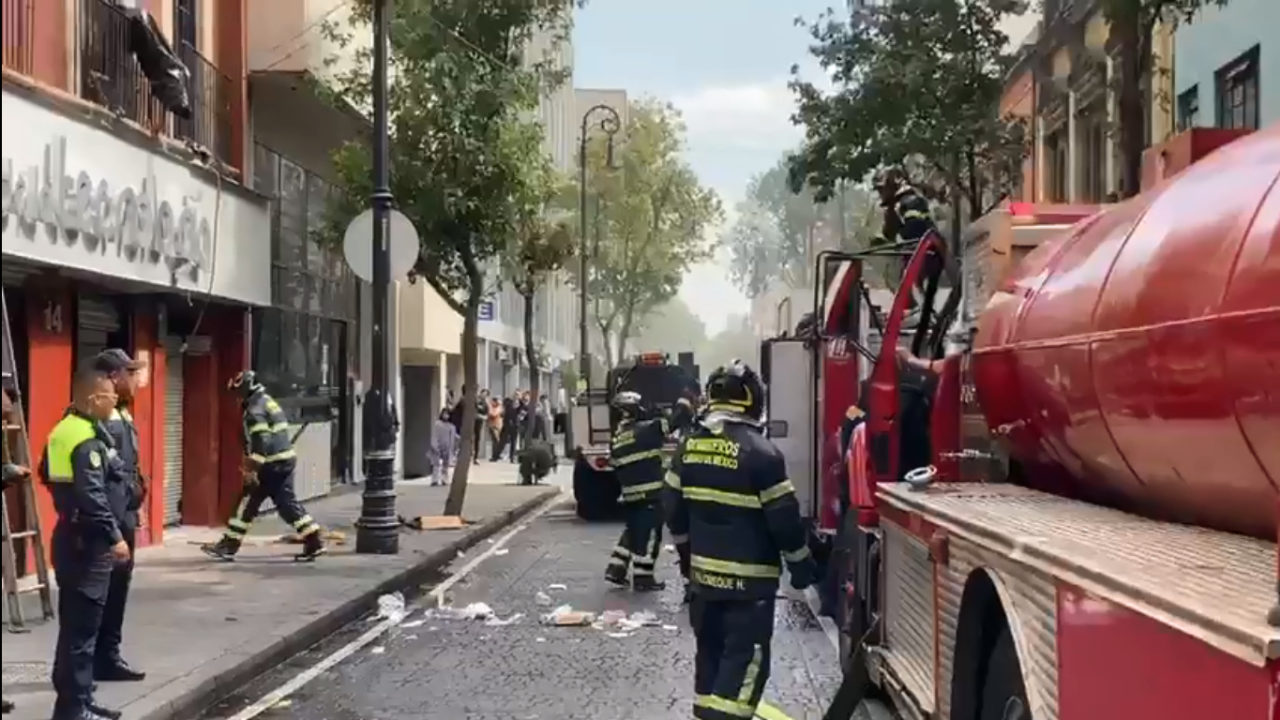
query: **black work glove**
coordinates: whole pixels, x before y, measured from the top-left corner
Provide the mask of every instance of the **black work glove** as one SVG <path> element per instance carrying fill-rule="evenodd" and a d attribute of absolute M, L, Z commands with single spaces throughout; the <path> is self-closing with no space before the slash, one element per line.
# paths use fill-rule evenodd
<path fill-rule="evenodd" d="M 691 561 L 691 553 L 689 543 L 676 544 L 680 572 L 682 577 L 687 581 L 690 577 Z"/>
<path fill-rule="evenodd" d="M 797 590 L 803 590 L 815 584 L 820 580 L 819 573 L 819 569 L 815 560 L 811 557 L 807 557 L 801 562 L 789 564 L 789 568 L 790 582 L 791 586 Z"/>

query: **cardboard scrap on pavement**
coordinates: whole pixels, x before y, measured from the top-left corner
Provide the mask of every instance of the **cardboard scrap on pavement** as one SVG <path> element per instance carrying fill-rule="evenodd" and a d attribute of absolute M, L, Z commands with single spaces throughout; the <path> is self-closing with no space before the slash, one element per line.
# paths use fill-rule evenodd
<path fill-rule="evenodd" d="M 444 516 L 418 516 L 411 518 L 399 517 L 402 526 L 415 530 L 423 531 L 442 530 L 454 530 L 466 528 L 470 523 L 460 516 L 454 515 Z"/>

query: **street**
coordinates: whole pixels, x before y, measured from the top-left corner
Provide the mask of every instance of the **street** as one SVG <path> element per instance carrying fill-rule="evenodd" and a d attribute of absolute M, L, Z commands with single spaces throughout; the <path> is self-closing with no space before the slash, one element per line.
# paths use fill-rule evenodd
<path fill-rule="evenodd" d="M 694 639 L 687 625 L 673 552 L 665 552 L 658 568 L 669 587 L 661 594 L 639 596 L 607 585 L 601 574 L 621 527 L 613 523 L 588 524 L 576 519 L 568 503 L 559 503 L 543 515 L 456 560 L 443 593 L 446 609 L 440 609 L 432 584 L 401 620 L 382 621 L 388 631 L 378 635 L 378 617 L 361 620 L 244 688 L 205 715 L 205 720 L 265 718 L 271 720 L 388 720 L 411 717 L 426 720 L 609 720 L 687 718 L 691 716 Z M 836 690 L 839 668 L 832 645 L 803 600 L 779 599 L 773 650 L 773 673 L 764 698 L 795 720 L 820 718 L 823 702 Z M 563 605 L 597 614 L 597 626 L 559 627 L 545 625 L 539 619 Z M 487 603 L 494 615 L 480 618 L 459 617 L 461 608 Z M 298 689 L 279 701 L 258 702 L 283 686 Z M 620 618 L 650 622 L 639 628 Z M 253 706 L 262 710 L 259 716 L 244 708 Z"/>

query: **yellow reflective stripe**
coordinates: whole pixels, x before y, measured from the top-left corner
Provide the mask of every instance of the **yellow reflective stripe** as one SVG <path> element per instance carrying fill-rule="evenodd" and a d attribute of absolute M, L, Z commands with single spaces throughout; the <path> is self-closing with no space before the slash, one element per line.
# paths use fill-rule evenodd
<path fill-rule="evenodd" d="M 224 533 L 224 537 L 235 540 L 241 540 L 245 538 L 246 534 L 245 532 L 228 528 Z"/>
<path fill-rule="evenodd" d="M 286 451 L 267 456 L 260 455 L 252 452 L 248 457 L 262 464 L 295 458 L 297 452 L 291 449 Z"/>
<path fill-rule="evenodd" d="M 738 696 L 738 702 L 745 704 L 751 704 L 752 697 L 755 689 L 755 684 L 758 678 L 759 673 L 762 660 L 762 647 L 758 644 L 753 645 L 753 653 L 752 658 L 744 674 L 743 679 Z"/>
<path fill-rule="evenodd" d="M 721 560 L 695 555 L 691 557 L 691 567 L 716 574 L 729 575 L 745 578 L 776 579 L 781 575 L 780 566 L 737 562 Z"/>
<path fill-rule="evenodd" d="M 664 418 L 660 418 L 660 426 L 664 435 L 670 434 L 670 426 L 667 418 L 663 417 Z"/>
<path fill-rule="evenodd" d="M 784 480 L 760 492 L 759 496 L 762 503 L 766 504 L 772 501 L 794 493 L 794 487 L 789 480 Z"/>
<path fill-rule="evenodd" d="M 665 475 L 665 482 L 668 486 L 677 490 L 681 488 L 681 480 L 678 474 L 668 471 Z"/>
<path fill-rule="evenodd" d="M 239 518 L 233 517 L 228 522 L 228 527 L 246 532 L 249 528 L 249 524 Z"/>
<path fill-rule="evenodd" d="M 776 707 L 769 704 L 762 699 L 755 710 L 755 718 L 758 720 L 793 720 L 786 713 Z"/>
<path fill-rule="evenodd" d="M 802 561 L 810 556 L 810 549 L 806 546 L 799 550 L 782 553 L 783 558 L 788 562 L 794 563 Z"/>
<path fill-rule="evenodd" d="M 902 213 L 903 219 L 927 219 L 930 215 L 926 212 L 917 210 L 909 210 Z"/>
<path fill-rule="evenodd" d="M 638 485 L 624 487 L 621 493 L 625 496 L 631 496 L 643 494 L 654 491 L 662 490 L 663 482 L 651 482 Z"/>
<path fill-rule="evenodd" d="M 699 707 L 720 712 L 731 716 L 750 719 L 755 716 L 755 709 L 750 705 L 712 695 L 698 695 L 695 699 L 695 707 Z"/>
<path fill-rule="evenodd" d="M 286 422 L 272 424 L 264 423 L 256 423 L 250 426 L 247 431 L 250 435 L 268 433 L 283 432 L 287 432 L 291 426 Z"/>
<path fill-rule="evenodd" d="M 613 461 L 615 465 L 624 465 L 648 459 L 661 457 L 661 450 L 650 450 L 622 456 L 623 457 L 614 457 Z"/>
<path fill-rule="evenodd" d="M 294 529 L 301 529 L 309 525 L 315 523 L 312 517 L 308 515 L 304 515 L 304 516 L 293 523 Z"/>
<path fill-rule="evenodd" d="M 672 534 L 670 537 L 674 545 L 680 545 L 688 543 L 690 537 L 686 534 Z"/>
<path fill-rule="evenodd" d="M 74 483 L 74 477 L 70 476 L 56 475 L 58 476 L 50 476 L 47 480 L 51 483 Z"/>
<path fill-rule="evenodd" d="M 684 497 L 691 500 L 700 501 L 745 508 L 756 509 L 762 508 L 761 500 L 758 496 L 710 489 L 701 487 L 683 487 L 683 493 Z"/>

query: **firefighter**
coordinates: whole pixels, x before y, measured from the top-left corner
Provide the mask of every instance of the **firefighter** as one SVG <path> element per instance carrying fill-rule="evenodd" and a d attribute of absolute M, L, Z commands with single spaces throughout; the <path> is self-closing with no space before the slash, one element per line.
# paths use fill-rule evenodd
<path fill-rule="evenodd" d="M 881 237 L 882 241 L 918 241 L 935 228 L 928 200 L 909 182 L 904 170 L 898 166 L 889 166 L 878 171 L 873 180 L 873 184 L 880 198 L 885 214 Z"/>
<path fill-rule="evenodd" d="M 244 472 L 249 488 L 238 512 L 228 523 L 228 528 L 217 543 L 203 545 L 202 549 L 212 557 L 229 561 L 234 559 L 263 502 L 268 499 L 272 500 L 281 518 L 288 522 L 303 540 L 303 551 L 294 558 L 300 561 L 310 561 L 326 552 L 320 527 L 307 513 L 296 497 L 294 486 L 296 455 L 290 435 L 289 423 L 282 409 L 257 380 L 254 371 L 243 371 L 229 381 L 228 389 L 242 395 L 245 447 Z"/>
<path fill-rule="evenodd" d="M 762 435 L 763 387 L 754 370 L 737 360 L 714 371 L 707 381 L 708 413 L 679 446 L 663 492 L 666 521 L 693 591 L 689 614 L 696 638 L 694 717 L 709 720 L 754 717 L 769 674 L 775 600 L 784 559 L 794 588 L 803 589 L 817 581 L 817 567 L 806 544 L 806 533 L 781 452 Z"/>
<path fill-rule="evenodd" d="M 115 452 L 112 465 L 125 480 L 124 488 L 128 494 L 126 513 L 120 525 L 120 530 L 132 554 L 136 547 L 136 532 L 139 522 L 139 512 L 145 498 L 145 486 L 139 468 L 139 435 L 128 408 L 133 399 L 142 365 L 120 349 L 108 349 L 97 355 L 93 363 L 94 369 L 110 378 L 118 398 L 117 407 L 103 425 L 113 441 Z M 120 652 L 123 636 L 123 625 L 134 566 L 131 560 L 116 565 L 113 569 L 110 587 L 96 647 L 95 679 L 99 681 L 142 681 L 147 673 L 136 670 L 123 660 Z"/>
<path fill-rule="evenodd" d="M 662 519 L 659 504 L 662 487 L 663 463 L 662 450 L 671 429 L 665 417 L 647 418 L 640 394 L 624 390 L 616 395 L 612 405 L 620 412 L 621 419 L 611 441 L 611 457 L 621 488 L 621 499 L 624 507 L 626 526 L 612 554 L 605 576 L 609 582 L 623 586 L 628 584 L 628 565 L 632 575 L 630 586 L 637 591 L 661 591 L 666 585 L 655 578 L 655 565 L 661 545 Z"/>
<path fill-rule="evenodd" d="M 109 594 L 114 566 L 131 561 L 132 551 L 121 530 L 129 502 L 128 479 L 114 470 L 114 443 L 101 423 L 110 419 L 118 399 L 109 376 L 91 368 L 78 374 L 74 382 L 75 402 L 72 410 L 58 423 L 49 436 L 41 467 L 58 515 L 51 541 L 56 578 L 60 589 L 58 615 L 59 628 L 52 678 L 57 697 L 52 720 L 96 720 L 120 718 L 120 712 L 100 706 L 93 697 L 96 641 Z"/>

